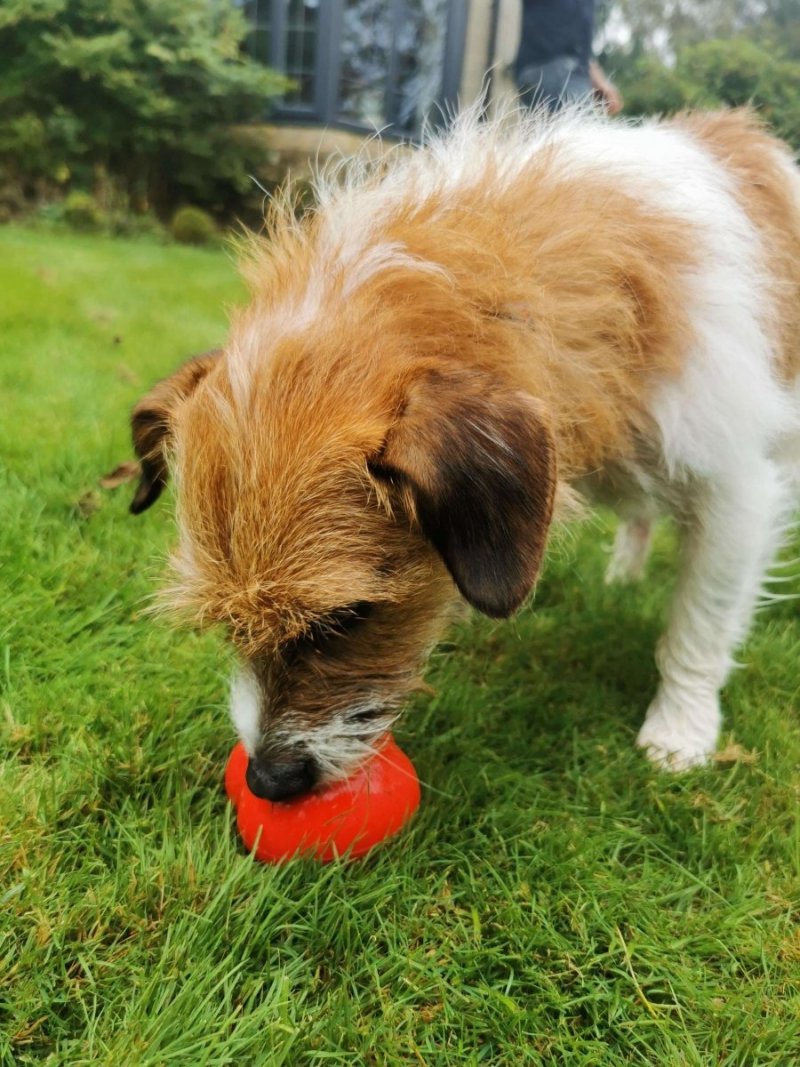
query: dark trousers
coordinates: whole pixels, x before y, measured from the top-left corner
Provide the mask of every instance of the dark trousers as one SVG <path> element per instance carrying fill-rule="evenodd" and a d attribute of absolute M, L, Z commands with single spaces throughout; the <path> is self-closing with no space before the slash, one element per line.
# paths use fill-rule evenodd
<path fill-rule="evenodd" d="M 563 55 L 544 64 L 525 67 L 517 72 L 517 82 L 521 102 L 528 107 L 544 107 L 554 112 L 566 104 L 591 99 L 593 90 L 588 73 L 574 57 Z"/>

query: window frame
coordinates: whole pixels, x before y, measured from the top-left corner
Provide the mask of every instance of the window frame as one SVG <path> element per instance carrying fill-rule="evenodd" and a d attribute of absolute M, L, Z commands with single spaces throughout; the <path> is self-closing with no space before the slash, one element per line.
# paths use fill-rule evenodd
<path fill-rule="evenodd" d="M 341 43 L 344 0 L 318 0 L 317 15 L 317 49 L 314 67 L 313 102 L 309 104 L 279 102 L 270 109 L 269 120 L 283 124 L 318 125 L 360 133 L 376 132 L 374 126 L 339 116 L 339 84 L 342 64 Z M 428 118 L 429 125 L 441 126 L 449 112 L 456 109 L 458 102 L 468 19 L 471 0 L 447 0 L 447 8 L 441 86 L 437 101 Z M 281 54 L 286 32 L 287 6 L 285 0 L 257 0 L 255 19 L 246 16 L 251 34 L 265 25 L 259 16 L 262 9 L 270 11 L 270 47 L 267 65 L 280 72 L 284 70 L 284 58 Z M 386 123 L 380 130 L 383 135 L 404 140 L 413 139 L 406 131 L 397 128 L 396 104 L 397 100 L 398 53 L 393 46 L 384 96 Z M 406 0 L 388 0 L 394 27 L 398 27 L 405 12 Z"/>

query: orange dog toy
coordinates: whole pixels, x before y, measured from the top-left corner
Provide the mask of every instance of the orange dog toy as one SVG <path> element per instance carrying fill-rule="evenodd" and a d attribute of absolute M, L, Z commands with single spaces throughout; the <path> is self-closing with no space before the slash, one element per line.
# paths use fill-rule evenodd
<path fill-rule="evenodd" d="M 298 855 L 311 856 L 325 863 L 345 853 L 351 858 L 361 856 L 403 827 L 415 812 L 420 802 L 419 782 L 412 763 L 390 736 L 383 747 L 351 776 L 320 791 L 285 802 L 273 802 L 257 798 L 249 789 L 244 778 L 249 757 L 240 742 L 232 750 L 225 772 L 225 790 L 237 812 L 237 828 L 245 845 L 261 862 L 280 863 Z"/>

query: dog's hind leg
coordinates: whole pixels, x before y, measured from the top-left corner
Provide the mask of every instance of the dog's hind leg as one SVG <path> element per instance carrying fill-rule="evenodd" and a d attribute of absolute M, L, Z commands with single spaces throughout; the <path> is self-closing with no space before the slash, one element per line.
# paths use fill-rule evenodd
<path fill-rule="evenodd" d="M 767 459 L 754 461 L 748 471 L 739 471 L 724 484 L 703 485 L 684 528 L 682 565 L 668 627 L 659 644 L 656 658 L 662 681 L 636 741 L 653 761 L 676 771 L 704 763 L 715 749 L 720 725 L 719 692 L 733 664 L 733 650 L 746 636 L 768 566 L 778 548 L 787 521 L 790 499 L 785 475 L 777 464 Z"/>
<path fill-rule="evenodd" d="M 611 558 L 605 573 L 605 584 L 626 584 L 638 581 L 642 578 L 649 555 L 652 536 L 652 521 L 646 517 L 620 521 L 616 535 Z"/>

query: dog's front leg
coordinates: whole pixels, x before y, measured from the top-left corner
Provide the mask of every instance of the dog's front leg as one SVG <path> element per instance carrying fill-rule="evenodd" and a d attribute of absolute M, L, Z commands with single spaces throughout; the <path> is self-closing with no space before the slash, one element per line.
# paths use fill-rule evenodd
<path fill-rule="evenodd" d="M 778 468 L 769 461 L 754 463 L 746 474 L 740 471 L 725 484 L 703 485 L 694 500 L 691 517 L 684 525 L 683 560 L 667 630 L 660 641 L 656 656 L 661 682 L 636 741 L 653 761 L 676 771 L 704 763 L 716 747 L 720 724 L 719 692 L 733 664 L 732 652 L 746 636 L 765 572 L 779 544 L 786 515 L 786 491 Z"/>

